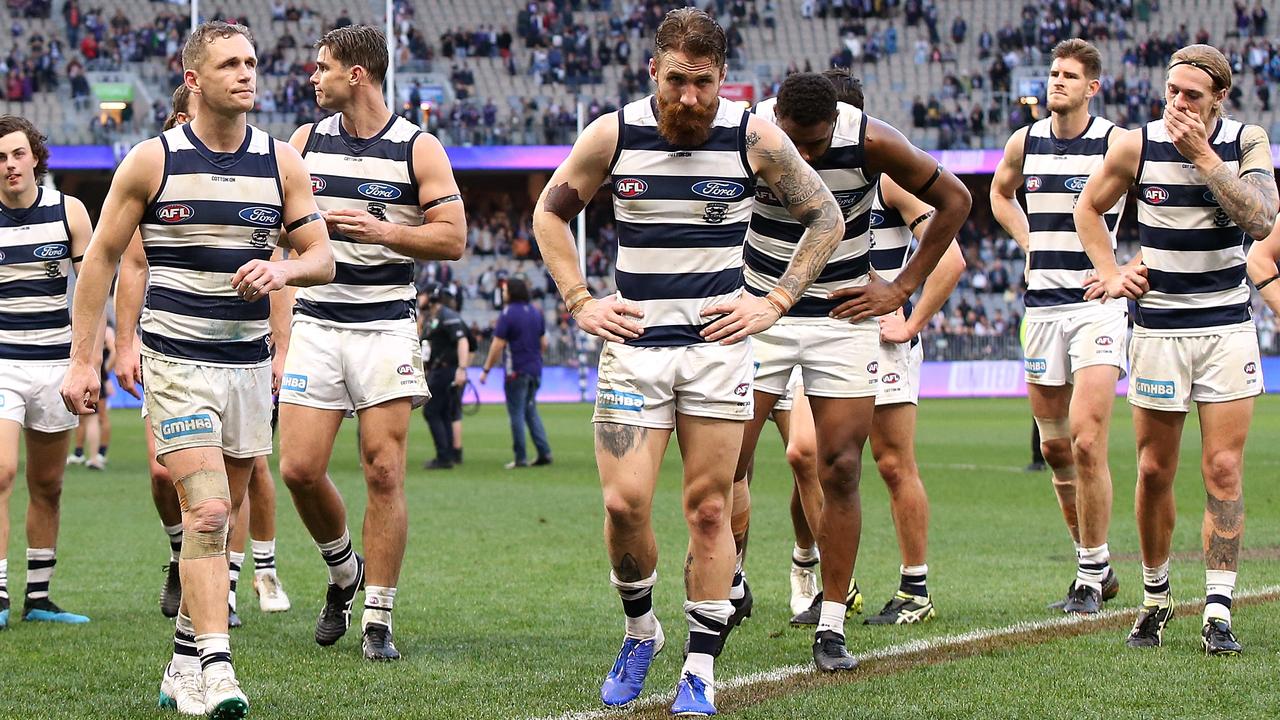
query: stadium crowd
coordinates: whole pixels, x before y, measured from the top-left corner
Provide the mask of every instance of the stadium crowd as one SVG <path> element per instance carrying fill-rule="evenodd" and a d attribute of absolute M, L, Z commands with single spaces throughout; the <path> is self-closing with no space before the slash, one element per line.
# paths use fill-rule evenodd
<path fill-rule="evenodd" d="M 1160 66 L 1174 49 L 1190 42 L 1220 42 L 1239 79 L 1228 98 L 1233 110 L 1270 110 L 1273 86 L 1280 84 L 1280 39 L 1269 37 L 1270 19 L 1265 4 L 1236 2 L 1234 30 L 1221 39 L 1185 24 L 1165 35 L 1140 33 L 1160 4 L 1146 0 L 1030 1 L 999 28 L 973 28 L 962 13 L 947 18 L 945 4 L 926 0 L 805 0 L 795 8 L 800 20 L 838 20 L 831 65 L 855 67 L 884 62 L 909 51 L 914 64 L 941 63 L 952 67 L 935 92 L 909 102 L 912 128 L 937 131 L 939 148 L 990 146 L 1000 134 L 1034 120 L 1034 108 L 1000 99 L 1010 91 L 1014 68 L 1043 63 L 1051 46 L 1070 36 L 1128 42 L 1118 71 L 1101 76 L 1101 112 L 1125 127 L 1160 116 L 1162 93 L 1141 70 Z M 507 72 L 582 91 L 587 122 L 648 91 L 649 36 L 668 9 L 684 3 L 652 0 L 548 0 L 515 3 L 514 22 L 445 27 L 437 34 L 423 33 L 412 1 L 396 0 L 397 62 L 401 69 L 446 71 L 455 100 L 421 115 L 423 88 L 411 85 L 403 114 L 437 134 L 447 144 L 564 144 L 576 137 L 578 120 L 573 105 L 538 97 L 477 95 L 474 61 L 498 58 Z M 65 91 L 77 108 L 88 108 L 91 92 L 86 72 L 121 69 L 140 62 L 163 63 L 169 84 L 180 83 L 178 52 L 189 17 L 181 4 L 160 4 L 148 20 L 78 1 L 8 0 L 11 45 L 0 61 L 0 92 L 7 100 L 30 101 L 36 93 Z M 973 300 L 962 307 L 954 300 L 934 321 L 934 331 L 947 336 L 1016 336 L 1022 291 L 1021 256 L 993 222 L 980 227 L 970 221 L 960 239 L 969 267 L 959 289 Z M 345 8 L 332 21 L 306 4 L 274 0 L 270 5 L 271 28 L 257 28 L 262 76 L 256 112 L 299 125 L 319 117 L 310 78 L 315 62 L 294 53 L 311 27 L 350 25 L 354 20 Z M 474 213 L 467 251 L 475 268 L 459 288 L 459 300 L 497 296 L 506 260 L 523 266 L 539 259 L 527 210 Z M 744 56 L 742 28 L 762 28 L 773 33 L 791 7 L 771 0 L 707 0 L 706 9 L 725 19 L 731 67 Z M 150 133 L 169 113 L 158 99 L 145 114 L 97 115 L 89 123 L 94 141 L 107 143 L 143 122 Z M 611 224 L 593 219 L 587 262 L 588 277 L 604 289 L 617 251 Z M 776 76 L 762 81 L 764 94 L 773 94 L 786 76 L 814 69 L 808 58 L 792 61 Z M 28 31 L 24 18 L 61 17 L 62 37 Z M 1257 315 L 1264 342 L 1274 336 L 1275 318 L 1265 309 Z M 966 50 L 988 66 L 967 71 L 957 65 Z M 546 277 L 535 277 L 530 284 L 536 300 L 547 290 Z M 616 88 L 606 84 L 604 68 L 622 67 Z M 214 8 L 210 16 L 250 23 L 248 18 Z M 583 12 L 605 13 L 606 20 L 589 22 Z M 483 333 L 491 318 L 472 319 Z"/>

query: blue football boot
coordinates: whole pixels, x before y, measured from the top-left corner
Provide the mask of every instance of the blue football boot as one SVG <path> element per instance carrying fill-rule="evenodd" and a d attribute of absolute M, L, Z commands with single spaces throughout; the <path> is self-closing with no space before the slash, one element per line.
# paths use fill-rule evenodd
<path fill-rule="evenodd" d="M 629 636 L 625 637 L 617 659 L 601 687 L 601 701 L 608 706 L 618 706 L 625 705 L 635 700 L 641 692 L 653 659 L 664 648 L 665 638 L 659 623 L 654 638 L 643 640 Z"/>
<path fill-rule="evenodd" d="M 696 675 L 686 672 L 677 685 L 675 699 L 670 709 L 671 715 L 691 717 L 704 717 L 718 714 L 714 705 L 714 689 L 704 680 Z"/>

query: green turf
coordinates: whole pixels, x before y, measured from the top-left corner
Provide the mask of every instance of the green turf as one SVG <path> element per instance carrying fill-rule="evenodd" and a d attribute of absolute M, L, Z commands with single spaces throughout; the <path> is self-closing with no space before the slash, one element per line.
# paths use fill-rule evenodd
<path fill-rule="evenodd" d="M 487 407 L 466 422 L 466 465 L 452 471 L 421 471 L 431 443 L 420 419 L 413 428 L 408 486 L 411 520 L 410 544 L 397 598 L 396 641 L 406 661 L 378 667 L 361 660 L 356 632 L 329 649 L 315 646 L 311 631 L 323 595 L 324 567 L 281 488 L 277 558 L 295 609 L 286 615 L 262 616 L 244 575 L 240 603 L 245 626 L 232 635 L 237 668 L 257 718 L 454 717 L 518 718 L 596 709 L 599 683 L 617 651 L 622 622 L 601 542 L 602 513 L 591 448 L 587 406 L 543 407 L 557 462 L 552 467 L 504 471 L 511 445 L 502 408 Z M 30 626 L 16 621 L 0 637 L 0 718 L 165 717 L 153 709 L 161 670 L 169 654 L 172 623 L 159 615 L 157 599 L 168 548 L 149 498 L 137 411 L 114 411 L 115 437 L 108 472 L 69 469 L 53 598 L 68 609 L 89 614 L 95 622 L 83 627 Z M 1199 657 L 1196 618 L 1176 619 L 1169 646 L 1155 655 L 1126 652 L 1113 631 L 765 701 L 740 713 L 744 717 L 1151 717 L 1262 717 L 1274 709 L 1280 608 L 1254 606 L 1236 614 L 1247 655 L 1224 664 Z M 919 452 L 933 513 L 929 580 L 941 617 L 919 628 L 849 628 L 850 647 L 857 652 L 922 637 L 1045 618 L 1044 603 L 1062 594 L 1073 572 L 1072 552 L 1046 474 L 1024 474 L 1030 423 L 1025 401 L 927 401 L 921 416 Z M 810 634 L 787 628 L 788 477 L 775 433 L 762 445 L 753 495 L 752 553 L 748 563 L 757 612 L 735 635 L 717 668 L 721 679 L 808 661 Z M 669 691 L 679 669 L 681 570 L 685 532 L 679 508 L 678 463 L 673 448 L 654 507 L 662 556 L 654 605 L 674 644 L 653 666 L 649 690 Z M 1247 461 L 1248 548 L 1280 545 L 1279 448 L 1269 443 L 1280 431 L 1279 399 L 1259 400 Z M 857 577 L 874 612 L 896 588 L 898 557 L 883 484 L 870 469 L 865 486 L 865 530 Z M 1141 599 L 1132 510 L 1133 446 L 1127 408 L 1118 402 L 1111 456 L 1117 491 L 1111 550 L 1128 558 L 1118 564 L 1125 606 Z M 1179 479 L 1179 523 L 1173 545 L 1178 552 L 1197 549 L 1203 497 L 1197 470 L 1198 433 L 1191 419 Z M 348 498 L 357 535 L 363 500 L 351 422 L 339 438 L 331 473 Z M 25 489 L 13 494 L 9 589 L 20 592 L 24 578 L 22 523 Z M 1202 565 L 1188 559 L 1173 564 L 1174 595 L 1187 600 L 1203 592 Z M 1244 563 L 1239 585 L 1246 589 L 1280 582 L 1280 561 L 1261 558 Z M 1228 664 L 1227 684 L 1217 685 L 1216 667 Z"/>

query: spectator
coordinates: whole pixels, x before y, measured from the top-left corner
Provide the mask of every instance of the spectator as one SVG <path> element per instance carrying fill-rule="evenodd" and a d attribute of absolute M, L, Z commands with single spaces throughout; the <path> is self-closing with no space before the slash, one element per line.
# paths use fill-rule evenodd
<path fill-rule="evenodd" d="M 506 353 L 504 387 L 513 443 L 514 460 L 506 464 L 507 469 L 529 466 L 525 438 L 526 423 L 537 453 L 533 467 L 552 464 L 552 453 L 536 404 L 536 394 L 540 384 L 543 356 L 547 346 L 544 315 L 530 304 L 530 295 L 527 283 L 522 278 L 512 278 L 507 281 L 504 295 L 506 305 L 495 326 L 492 343 L 480 377 L 482 383 L 487 382 L 489 372 Z"/>

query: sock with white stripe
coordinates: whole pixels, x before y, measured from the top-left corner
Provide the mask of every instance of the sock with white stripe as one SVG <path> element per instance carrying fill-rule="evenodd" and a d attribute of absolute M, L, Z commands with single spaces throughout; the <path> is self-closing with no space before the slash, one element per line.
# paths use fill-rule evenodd
<path fill-rule="evenodd" d="M 714 661 L 719 652 L 719 635 L 725 628 L 734 611 L 732 604 L 728 599 L 714 601 L 685 601 L 684 609 L 689 629 L 689 651 L 681 673 L 691 673 L 704 680 L 709 688 L 714 685 Z"/>
<path fill-rule="evenodd" d="M 8 599 L 9 597 L 7 585 L 7 558 L 0 558 L 0 599 Z"/>
<path fill-rule="evenodd" d="M 392 612 L 397 589 L 393 587 L 385 587 L 368 585 L 365 590 L 365 603 L 362 618 L 362 630 L 367 628 L 371 623 L 381 624 L 386 626 L 390 629 L 392 625 Z"/>
<path fill-rule="evenodd" d="M 920 597 L 928 597 L 926 581 L 928 569 L 927 563 L 915 566 L 900 565 L 900 582 L 899 593 Z"/>
<path fill-rule="evenodd" d="M 177 616 L 174 633 L 172 663 L 175 669 L 191 671 L 200 670 L 200 661 L 196 643 L 194 625 L 189 617 L 181 613 Z"/>
<path fill-rule="evenodd" d="M 28 570 L 27 575 L 26 596 L 28 600 L 43 599 L 48 598 L 51 579 L 53 575 L 56 563 L 55 548 L 28 548 L 26 552 Z"/>
<path fill-rule="evenodd" d="M 819 555 L 817 547 L 803 548 L 797 544 L 793 546 L 792 558 L 792 562 L 795 567 L 811 569 L 815 567 L 819 562 Z"/>
<path fill-rule="evenodd" d="M 237 607 L 237 600 L 236 596 L 238 581 L 242 566 L 245 558 L 245 554 L 241 552 L 228 552 L 229 581 L 229 590 L 228 603 L 233 612 Z"/>
<path fill-rule="evenodd" d="M 229 644 L 229 635 L 225 633 L 207 633 L 195 636 L 195 643 L 199 657 L 200 664 L 206 678 L 213 674 L 231 671 L 232 660 Z"/>
<path fill-rule="evenodd" d="M 844 629 L 845 615 L 847 607 L 845 603 L 823 599 L 821 607 L 819 621 L 815 634 L 827 631 L 835 632 L 842 637 L 845 635 Z"/>
<path fill-rule="evenodd" d="M 344 588 L 348 587 L 356 581 L 358 567 L 350 536 L 349 529 L 344 529 L 343 533 L 338 539 L 325 543 L 316 543 L 328 567 L 330 583 Z"/>
<path fill-rule="evenodd" d="M 728 598 L 732 601 L 737 601 L 742 600 L 745 596 L 745 574 L 743 570 L 743 555 L 740 550 L 736 560 L 735 569 Z"/>
<path fill-rule="evenodd" d="M 1167 606 L 1170 602 L 1169 559 L 1154 569 L 1143 564 L 1142 569 L 1144 587 L 1144 604 Z"/>
<path fill-rule="evenodd" d="M 173 525 L 162 525 L 164 531 L 168 537 L 171 550 L 171 557 L 170 562 L 177 563 L 179 561 L 182 544 L 183 527 L 181 523 Z"/>
<path fill-rule="evenodd" d="M 610 582 L 619 592 L 626 617 L 625 634 L 630 637 L 642 639 L 649 639 L 656 636 L 658 624 L 652 606 L 652 590 L 657 581 L 656 569 L 649 577 L 635 582 L 625 582 L 619 579 L 614 571 L 610 573 Z"/>
<path fill-rule="evenodd" d="M 1101 593 L 1102 584 L 1109 570 L 1109 546 L 1105 543 L 1095 548 L 1082 547 L 1078 553 L 1077 584 L 1091 587 Z"/>
<path fill-rule="evenodd" d="M 274 538 L 269 540 L 251 540 L 253 558 L 254 562 L 255 574 L 274 573 L 276 568 L 275 551 L 276 542 Z"/>
<path fill-rule="evenodd" d="M 1233 571 L 1207 569 L 1206 574 L 1206 602 L 1203 614 L 1203 619 L 1205 623 L 1211 618 L 1218 618 L 1230 623 L 1232 599 L 1237 576 L 1237 572 Z"/>

